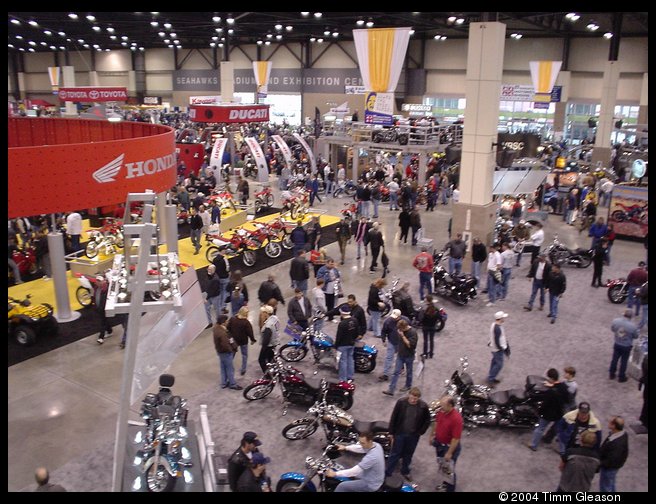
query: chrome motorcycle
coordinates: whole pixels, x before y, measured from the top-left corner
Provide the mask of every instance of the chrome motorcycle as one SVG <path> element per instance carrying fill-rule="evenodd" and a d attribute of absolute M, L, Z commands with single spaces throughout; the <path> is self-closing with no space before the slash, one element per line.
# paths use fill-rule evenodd
<path fill-rule="evenodd" d="M 321 379 L 321 395 L 313 405 L 308 409 L 304 418 L 295 420 L 283 428 L 282 435 L 289 440 L 297 440 L 309 438 L 321 426 L 328 442 L 333 443 L 353 444 L 358 442 L 360 433 L 368 431 L 374 433 L 374 441 L 382 445 L 386 458 L 389 454 L 391 449 L 391 438 L 389 432 L 389 424 L 385 421 L 376 421 L 368 422 L 355 420 L 354 416 L 340 408 L 327 402 L 328 386 L 326 380 Z"/>
<path fill-rule="evenodd" d="M 555 235 L 553 241 L 545 251 L 551 263 L 560 265 L 564 264 L 573 265 L 579 268 L 588 268 L 592 262 L 593 250 L 584 248 L 570 249 L 560 242 L 557 235 Z"/>
<path fill-rule="evenodd" d="M 606 285 L 607 289 L 608 287 L 607 295 L 612 304 L 621 304 L 625 302 L 628 296 L 628 281 L 624 278 L 620 278 L 618 279 L 608 279 Z"/>
<path fill-rule="evenodd" d="M 280 356 L 276 355 L 273 361 L 267 364 L 267 369 L 262 378 L 256 380 L 245 388 L 243 392 L 244 398 L 250 401 L 262 399 L 268 396 L 278 383 L 284 401 L 305 406 L 313 404 L 319 397 L 321 393 L 320 383 L 312 383 L 297 369 L 284 363 Z M 348 382 L 327 382 L 328 389 L 326 399 L 328 403 L 334 404 L 346 411 L 352 407 L 355 385 Z M 287 413 L 285 409 L 283 414 Z"/>
<path fill-rule="evenodd" d="M 440 296 L 447 297 L 460 305 L 466 305 L 470 299 L 474 299 L 477 295 L 476 284 L 476 278 L 468 274 L 451 275 L 440 263 L 444 257 L 444 252 L 440 252 L 433 255 L 434 261 L 433 273 L 434 285 L 434 292 Z"/>
<path fill-rule="evenodd" d="M 140 414 L 146 423 L 146 432 L 142 448 L 138 451 L 137 456 L 143 462 L 142 469 L 145 475 L 148 490 L 152 492 L 165 492 L 172 491 L 178 479 L 184 476 L 184 468 L 194 465 L 189 460 L 191 456 L 189 450 L 183 446 L 188 436 L 186 428 L 188 412 L 186 400 L 170 392 L 170 388 L 176 379 L 171 375 L 165 374 L 160 376 L 160 391 L 156 394 L 151 393 L 147 394 L 142 402 Z"/>
<path fill-rule="evenodd" d="M 446 394 L 453 397 L 467 427 L 481 426 L 491 426 L 532 428 L 537 424 L 539 416 L 538 410 L 547 387 L 543 384 L 546 378 L 535 375 L 527 375 L 525 389 L 513 389 L 493 392 L 491 388 L 485 385 L 476 385 L 468 371 L 468 358 L 464 356 L 461 360 L 461 368 L 453 373 L 450 380 L 446 380 Z M 429 406 L 432 416 L 436 415 L 439 408 L 439 400 L 434 400 Z"/>
<path fill-rule="evenodd" d="M 276 488 L 276 492 L 333 492 L 340 482 L 350 480 L 346 477 L 328 477 L 325 473 L 329 468 L 335 471 L 344 470 L 343 466 L 334 460 L 341 455 L 335 444 L 328 444 L 319 458 L 307 456 L 304 462 L 308 470 L 305 474 L 298 472 L 287 472 L 281 475 Z M 416 492 L 416 485 L 405 483 L 401 477 L 397 476 L 385 477 L 383 485 L 378 491 L 385 492 Z M 319 480 L 318 488 L 313 480 L 318 474 Z"/>

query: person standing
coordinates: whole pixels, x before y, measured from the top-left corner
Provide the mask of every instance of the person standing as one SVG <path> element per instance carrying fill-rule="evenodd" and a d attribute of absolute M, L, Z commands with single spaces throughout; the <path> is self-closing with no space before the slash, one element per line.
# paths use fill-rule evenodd
<path fill-rule="evenodd" d="M 73 211 L 67 216 L 66 223 L 66 231 L 70 238 L 71 242 L 71 246 L 72 252 L 77 252 L 80 248 L 80 238 L 82 231 L 82 217 L 77 211 Z"/>
<path fill-rule="evenodd" d="M 379 222 L 374 222 L 371 228 L 368 233 L 368 242 L 371 247 L 372 257 L 372 262 L 370 268 L 370 273 L 372 273 L 376 270 L 377 266 L 377 260 L 380 253 L 381 248 L 384 248 L 384 239 L 382 233 L 379 228 Z"/>
<path fill-rule="evenodd" d="M 608 228 L 605 223 L 603 217 L 599 217 L 595 223 L 590 227 L 588 235 L 593 238 L 592 239 L 590 247 L 593 250 L 597 244 L 608 232 Z"/>
<path fill-rule="evenodd" d="M 237 190 L 237 192 L 241 194 L 240 201 L 242 205 L 247 205 L 247 201 L 249 197 L 249 185 L 247 180 L 240 175 Z"/>
<path fill-rule="evenodd" d="M 309 325 L 308 321 L 312 315 L 312 306 L 309 300 L 305 297 L 305 293 L 298 288 L 295 288 L 295 297 L 289 302 L 287 311 L 290 323 L 294 323 L 301 327 L 305 331 Z"/>
<path fill-rule="evenodd" d="M 479 286 L 480 284 L 481 270 L 481 266 L 487 258 L 487 250 L 485 245 L 481 242 L 480 238 L 476 237 L 473 239 L 472 254 L 472 267 L 471 272 L 472 276 L 476 279 L 476 285 Z"/>
<path fill-rule="evenodd" d="M 365 255 L 367 255 L 367 246 L 365 242 L 365 238 L 367 238 L 367 234 L 371 228 L 371 224 L 366 217 L 362 216 L 358 221 L 353 222 L 352 227 L 352 234 L 355 240 L 357 247 L 357 253 L 356 260 L 359 260 L 361 257 L 361 250 L 363 247 L 365 251 Z"/>
<path fill-rule="evenodd" d="M 275 282 L 275 277 L 273 274 L 269 274 L 266 281 L 262 282 L 259 288 L 258 293 L 258 299 L 262 305 L 267 304 L 272 298 L 284 305 L 285 301 L 282 295 L 281 291 L 279 287 Z"/>
<path fill-rule="evenodd" d="M 549 292 L 549 313 L 547 316 L 551 318 L 551 323 L 554 324 L 557 318 L 559 301 L 566 289 L 566 278 L 559 264 L 553 264 L 547 278 L 547 288 Z"/>
<path fill-rule="evenodd" d="M 414 258 L 412 266 L 419 271 L 419 290 L 420 300 L 424 300 L 424 291 L 427 290 L 428 294 L 432 294 L 432 279 L 434 263 L 432 255 L 428 253 L 427 247 L 422 247 L 420 253 Z"/>
<path fill-rule="evenodd" d="M 532 440 L 526 445 L 533 451 L 537 451 L 538 444 L 549 424 L 556 422 L 562 417 L 565 404 L 567 403 L 569 395 L 567 385 L 559 381 L 559 376 L 558 372 L 555 368 L 551 368 L 546 372 L 547 380 L 544 384 L 547 388 L 539 407 L 539 420 L 538 424 L 534 430 Z"/>
<path fill-rule="evenodd" d="M 309 270 L 309 264 L 306 258 L 306 251 L 301 248 L 298 252 L 296 257 L 290 262 L 290 275 L 292 286 L 293 287 L 300 290 L 304 293 L 306 293 L 308 288 Z"/>
<path fill-rule="evenodd" d="M 418 315 L 418 319 L 421 323 L 423 335 L 423 357 L 432 359 L 434 355 L 434 341 L 436 330 L 436 325 L 440 317 L 439 311 L 434 304 L 432 295 L 428 294 L 425 299 L 425 305 L 420 311 Z"/>
<path fill-rule="evenodd" d="M 311 303 L 314 307 L 316 311 L 324 314 L 328 311 L 326 305 L 326 295 L 323 289 L 325 283 L 323 278 L 316 278 L 316 285 L 311 291 Z M 319 317 L 314 323 L 313 328 L 316 331 L 321 331 L 323 326 L 324 322 L 323 318 Z"/>
<path fill-rule="evenodd" d="M 336 166 L 338 167 L 337 174 L 338 185 L 341 185 L 346 179 L 346 171 L 343 163 L 340 163 Z"/>
<path fill-rule="evenodd" d="M 413 208 L 410 214 L 410 225 L 412 229 L 412 238 L 411 243 L 413 246 L 417 244 L 417 233 L 422 226 L 421 222 L 421 218 L 419 213 L 416 207 Z"/>
<path fill-rule="evenodd" d="M 326 264 L 319 269 L 316 276 L 317 280 L 321 278 L 324 282 L 321 289 L 324 291 L 325 302 L 323 311 L 330 311 L 334 309 L 336 296 L 340 293 L 336 289 L 341 277 L 340 271 L 336 268 L 335 261 L 329 257 L 326 260 Z M 329 320 L 332 321 L 333 317 L 329 315 Z"/>
<path fill-rule="evenodd" d="M 635 315 L 640 316 L 640 303 L 636 295 L 636 290 L 648 280 L 648 274 L 646 268 L 646 264 L 644 261 L 640 261 L 637 268 L 632 269 L 627 276 L 628 292 L 628 297 L 627 308 L 631 309 L 635 304 Z"/>
<path fill-rule="evenodd" d="M 501 256 L 496 246 L 494 244 L 489 246 L 487 268 L 487 290 L 489 302 L 485 305 L 488 307 L 493 306 L 500 293 L 499 293 L 502 277 L 498 279 L 497 275 L 501 276 L 501 269 L 502 261 Z"/>
<path fill-rule="evenodd" d="M 310 188 L 310 206 L 313 206 L 315 198 L 322 202 L 322 200 L 319 194 L 319 181 L 317 175 L 313 175 L 311 181 L 309 182 Z"/>
<path fill-rule="evenodd" d="M 502 244 L 502 251 L 500 255 L 502 262 L 501 268 L 502 274 L 502 282 L 500 286 L 500 293 L 499 300 L 505 300 L 507 296 L 510 281 L 512 274 L 512 268 L 515 260 L 514 253 L 510 248 L 510 246 L 507 242 Z"/>
<path fill-rule="evenodd" d="M 241 307 L 247 305 L 249 300 L 248 290 L 246 285 L 242 278 L 242 274 L 240 270 L 236 270 L 232 275 L 227 287 L 227 290 L 229 294 L 231 306 L 231 311 L 234 316 L 237 313 Z"/>
<path fill-rule="evenodd" d="M 34 236 L 34 245 L 36 258 L 39 269 L 44 273 L 43 280 L 50 280 L 51 276 L 51 270 L 47 237 L 47 228 L 43 229 L 37 229 Z"/>
<path fill-rule="evenodd" d="M 37 483 L 37 488 L 33 491 L 38 492 L 68 492 L 62 485 L 50 483 L 49 480 L 49 471 L 44 467 L 38 467 L 35 471 L 35 479 Z"/>
<path fill-rule="evenodd" d="M 436 490 L 444 492 L 454 492 L 456 487 L 457 477 L 455 470 L 456 463 L 461 451 L 461 440 L 464 424 L 462 416 L 456 408 L 454 398 L 448 395 L 444 395 L 439 401 L 439 407 L 429 440 L 429 444 L 435 447 L 438 462 L 453 463 L 453 482 L 449 483 L 445 482 L 437 485 Z"/>
<path fill-rule="evenodd" d="M 413 363 L 418 339 L 416 331 L 404 320 L 399 320 L 397 326 L 399 333 L 399 341 L 395 371 L 390 381 L 388 390 L 384 390 L 382 393 L 393 397 L 396 385 L 403 369 L 405 368 L 406 379 L 405 386 L 400 389 L 401 392 L 409 391 L 412 386 L 413 376 Z"/>
<path fill-rule="evenodd" d="M 190 226 L 190 238 L 192 245 L 194 248 L 194 255 L 198 255 L 201 245 L 200 241 L 203 225 L 203 221 L 201 216 L 197 212 L 196 207 L 191 207 L 190 212 L 190 216 L 189 220 Z"/>
<path fill-rule="evenodd" d="M 581 436 L 586 431 L 593 432 L 597 440 L 593 443 L 593 447 L 598 448 L 601 443 L 601 436 L 602 428 L 601 424 L 592 411 L 588 402 L 581 402 L 576 409 L 564 414 L 558 422 L 556 427 L 559 444 L 559 452 L 562 458 L 568 449 L 581 446 Z"/>
<path fill-rule="evenodd" d="M 543 310 L 545 301 L 544 289 L 547 278 L 548 279 L 551 268 L 550 264 L 546 259 L 546 254 L 542 253 L 538 257 L 532 264 L 527 276 L 529 279 L 533 278 L 532 287 L 532 291 L 527 307 L 526 305 L 523 310 L 531 311 L 538 291 L 540 294 L 539 302 L 540 300 L 539 310 Z"/>
<path fill-rule="evenodd" d="M 530 240 L 528 244 L 523 247 L 523 252 L 531 252 L 531 264 L 535 260 L 537 256 L 540 252 L 540 248 L 544 241 L 544 232 L 542 224 L 536 221 L 535 225 L 536 229 L 531 235 Z"/>
<path fill-rule="evenodd" d="M 206 210 L 205 205 L 200 205 L 198 210 L 198 214 L 201 218 L 203 225 L 201 231 L 201 236 L 208 233 L 210 227 L 212 223 L 212 218 L 209 212 Z"/>
<path fill-rule="evenodd" d="M 371 188 L 371 198 L 373 205 L 373 218 L 379 218 L 378 210 L 380 203 L 382 199 L 382 195 L 379 182 L 374 182 Z"/>
<path fill-rule="evenodd" d="M 602 287 L 602 280 L 603 268 L 608 256 L 608 241 L 605 239 L 601 239 L 593 249 L 592 261 L 593 265 L 593 277 L 591 287 Z"/>
<path fill-rule="evenodd" d="M 211 263 L 216 267 L 216 274 L 219 280 L 220 287 L 219 304 L 220 313 L 225 311 L 226 300 L 228 295 L 228 287 L 230 276 L 230 265 L 228 260 L 222 252 L 218 252 Z"/>
<path fill-rule="evenodd" d="M 220 224 L 221 222 L 221 209 L 219 205 L 218 206 L 217 201 L 215 198 L 214 200 L 210 200 L 210 206 L 211 224 Z"/>
<path fill-rule="evenodd" d="M 308 234 L 303 227 L 303 221 L 299 219 L 297 222 L 297 226 L 294 228 L 290 234 L 290 238 L 293 244 L 293 253 L 295 257 L 298 255 L 301 250 L 305 250 L 308 242 Z"/>
<path fill-rule="evenodd" d="M 642 331 L 643 327 L 648 327 L 648 282 L 643 283 L 636 292 L 639 301 L 642 308 L 642 316 L 640 321 L 637 325 L 638 330 Z"/>
<path fill-rule="evenodd" d="M 625 463 L 628 457 L 629 451 L 628 435 L 624 429 L 624 419 L 620 416 L 613 416 L 610 420 L 608 425 L 610 432 L 609 436 L 602 442 L 600 450 L 600 465 L 599 492 L 616 492 L 615 482 L 618 471 Z"/>
<path fill-rule="evenodd" d="M 410 465 L 420 437 L 427 431 L 431 423 L 430 411 L 426 402 L 420 399 L 421 395 L 420 388 L 412 387 L 409 391 L 408 396 L 397 400 L 389 421 L 389 433 L 392 438 L 392 448 L 388 459 L 385 473 L 386 477 L 392 476 L 397 463 L 401 459 L 401 474 L 406 480 L 411 481 Z"/>
<path fill-rule="evenodd" d="M 256 452 L 252 454 L 250 463 L 241 474 L 237 481 L 236 492 L 260 493 L 263 492 L 272 492 L 271 485 L 271 479 L 265 474 L 266 466 L 270 461 L 270 457 L 265 457 L 262 453 Z"/>
<path fill-rule="evenodd" d="M 461 273 L 463 260 L 466 254 L 466 244 L 462 239 L 462 233 L 457 233 L 456 238 L 447 242 L 443 250 L 449 250 L 449 274 L 454 275 L 452 274 L 458 275 Z"/>
<path fill-rule="evenodd" d="M 396 180 L 392 179 L 393 180 L 386 185 L 389 191 L 390 210 L 399 211 L 398 200 L 398 195 L 400 187 Z"/>
<path fill-rule="evenodd" d="M 404 243 L 407 243 L 407 238 L 411 223 L 410 214 L 406 205 L 403 205 L 402 209 L 399 215 L 399 227 L 401 228 L 401 232 L 399 240 L 403 240 Z"/>
<path fill-rule="evenodd" d="M 379 381 L 388 381 L 398 348 L 399 336 L 397 324 L 400 319 L 404 319 L 408 323 L 411 321 L 406 317 L 402 316 L 400 309 L 393 309 L 391 312 L 389 317 L 384 321 L 381 333 L 381 337 L 384 345 L 387 347 L 384 366 L 383 374 L 379 377 Z"/>
<path fill-rule="evenodd" d="M 381 338 L 381 321 L 382 315 L 385 305 L 381 300 L 382 290 L 387 283 L 387 282 L 383 277 L 374 281 L 370 286 L 367 304 L 367 310 L 370 316 L 370 323 L 374 337 Z"/>
<path fill-rule="evenodd" d="M 522 242 L 530 239 L 530 233 L 525 221 L 520 219 L 518 225 L 514 227 L 511 233 L 511 237 L 514 241 L 518 242 Z M 521 250 L 517 255 L 515 266 L 520 267 L 521 260 L 524 250 L 523 246 Z"/>
<path fill-rule="evenodd" d="M 255 344 L 256 341 L 254 337 L 253 328 L 248 318 L 249 310 L 247 306 L 242 306 L 237 313 L 236 316 L 231 317 L 228 321 L 226 327 L 229 332 L 239 347 L 242 358 L 240 373 L 242 377 L 246 372 L 248 357 L 248 345 L 249 339 L 251 344 Z"/>
<path fill-rule="evenodd" d="M 504 364 L 504 355 L 510 356 L 510 348 L 507 341 L 503 324 L 508 316 L 508 314 L 502 311 L 499 311 L 494 314 L 495 319 L 490 329 L 490 337 L 488 344 L 492 353 L 492 359 L 487 380 L 489 386 L 493 387 L 501 381 L 496 378 L 502 369 Z"/>
<path fill-rule="evenodd" d="M 319 220 L 319 216 L 313 216 L 310 223 L 308 224 L 307 231 L 308 241 L 311 250 L 319 250 L 322 233 L 322 229 Z"/>
<path fill-rule="evenodd" d="M 237 482 L 245 470 L 251 466 L 251 460 L 254 453 L 258 452 L 257 447 L 263 445 L 255 432 L 249 431 L 243 434 L 240 446 L 228 459 L 228 481 L 230 490 L 234 492 L 237 491 Z"/>
<path fill-rule="evenodd" d="M 559 484 L 556 492 L 589 492 L 595 474 L 598 470 L 600 465 L 599 456 L 594 448 L 596 436 L 593 432 L 586 431 L 581 434 L 581 442 L 579 446 L 568 449 L 566 453 L 562 455 L 561 460 L 560 468 L 562 472 Z"/>
<path fill-rule="evenodd" d="M 347 304 L 343 304 L 339 309 L 341 318 L 337 330 L 335 341 L 335 346 L 341 354 L 339 361 L 339 377 L 340 381 L 352 380 L 354 375 L 354 347 L 356 340 L 360 338 L 360 330 L 358 322 L 351 315 L 351 309 Z"/>
<path fill-rule="evenodd" d="M 261 340 L 261 348 L 258 361 L 263 372 L 266 372 L 267 368 L 266 365 L 274 360 L 275 349 L 279 343 L 280 333 L 280 323 L 279 319 L 274 313 L 274 308 L 269 305 L 265 305 L 260 308 L 262 324 L 260 328 Z"/>
<path fill-rule="evenodd" d="M 218 317 L 222 313 L 220 303 L 221 286 L 220 281 L 216 273 L 216 267 L 211 263 L 207 268 L 207 280 L 204 286 L 204 290 L 206 294 L 205 309 L 208 321 L 208 325 L 206 329 L 211 327 L 213 323 Z M 214 306 L 215 314 L 215 318 L 212 318 L 211 309 Z"/>
<path fill-rule="evenodd" d="M 383 485 L 385 477 L 385 460 L 383 448 L 379 443 L 374 442 L 374 434 L 368 431 L 359 433 L 359 443 L 345 446 L 338 444 L 337 449 L 341 451 L 349 451 L 355 453 L 365 453 L 363 459 L 355 466 L 351 468 L 338 471 L 331 469 L 326 470 L 325 475 L 330 478 L 340 477 L 357 478 L 355 479 L 345 480 L 337 485 L 334 492 L 376 492 Z"/>
<path fill-rule="evenodd" d="M 219 358 L 220 366 L 220 385 L 222 389 L 229 388 L 235 390 L 242 390 L 242 387 L 236 384 L 234 376 L 234 372 L 233 361 L 237 346 L 234 340 L 229 333 L 226 326 L 228 318 L 226 315 L 220 315 L 213 329 L 213 336 L 215 348 Z"/>
<path fill-rule="evenodd" d="M 614 334 L 614 342 L 612 359 L 609 369 L 609 379 L 615 379 L 616 375 L 618 360 L 620 364 L 618 382 L 627 382 L 626 371 L 633 344 L 633 340 L 638 337 L 638 329 L 631 319 L 634 312 L 630 309 L 626 309 L 624 313 L 624 317 L 615 318 L 612 322 L 611 329 Z"/>
<path fill-rule="evenodd" d="M 351 236 L 352 238 L 351 229 L 349 223 L 344 217 L 339 223 L 335 230 L 337 237 L 341 258 L 340 264 L 344 266 L 345 259 L 346 247 L 349 242 L 350 244 Z"/>

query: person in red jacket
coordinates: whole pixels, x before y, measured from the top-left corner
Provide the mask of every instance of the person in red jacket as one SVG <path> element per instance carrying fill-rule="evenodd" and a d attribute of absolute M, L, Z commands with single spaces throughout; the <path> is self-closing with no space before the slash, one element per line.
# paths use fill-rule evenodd
<path fill-rule="evenodd" d="M 432 287 L 431 283 L 434 263 L 432 255 L 428 253 L 426 247 L 422 247 L 420 253 L 413 259 L 413 265 L 419 272 L 419 283 L 420 281 L 419 294 L 422 301 L 424 298 L 424 289 L 428 288 L 428 294 L 432 294 Z"/>
<path fill-rule="evenodd" d="M 646 265 L 644 261 L 640 261 L 637 268 L 632 269 L 627 277 L 628 291 L 628 297 L 627 308 L 632 308 L 635 304 L 635 314 L 636 316 L 640 315 L 640 302 L 636 294 L 636 289 L 646 282 L 648 279 L 648 274 L 646 269 Z"/>

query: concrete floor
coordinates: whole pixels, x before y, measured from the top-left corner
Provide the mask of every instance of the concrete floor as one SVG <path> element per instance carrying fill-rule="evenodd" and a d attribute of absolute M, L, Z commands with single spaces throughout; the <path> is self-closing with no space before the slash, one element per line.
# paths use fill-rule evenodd
<path fill-rule="evenodd" d="M 530 282 L 525 278 L 529 262 L 526 256 L 511 282 L 508 299 L 488 309 L 484 295 L 465 308 L 440 300 L 449 316 L 445 329 L 437 336 L 435 358 L 428 363 L 418 383 L 427 402 L 440 397 L 444 382 L 457 366 L 461 356 L 468 355 L 475 380 L 483 381 L 489 366 L 488 332 L 495 311 L 502 309 L 510 313 L 505 330 L 514 351 L 502 371 L 499 389 L 521 387 L 527 374 L 540 374 L 550 367 L 576 366 L 579 386 L 578 400 L 587 400 L 605 427 L 611 415 L 622 414 L 628 424 L 636 423 L 643 400 L 634 380 L 624 383 L 608 380 L 607 370 L 612 352 L 611 320 L 623 312 L 623 307 L 609 303 L 605 288 L 591 289 L 592 268 L 581 270 L 565 267 L 569 287 L 561 302 L 558 323 L 551 325 L 543 312 L 521 310 L 530 293 Z M 106 491 L 110 489 L 112 449 L 124 351 L 119 349 L 120 333 L 99 347 L 92 336 L 8 368 L 8 491 L 33 489 L 33 468 L 43 464 L 51 470 L 51 481 L 63 484 L 70 491 Z M 208 404 L 214 439 L 220 452 L 227 454 L 237 446 L 243 430 L 255 430 L 264 442 L 262 450 L 273 459 L 267 471 L 275 483 L 281 473 L 291 470 L 302 471 L 305 455 L 319 455 L 320 433 L 305 441 L 289 442 L 279 432 L 291 419 L 303 417 L 304 409 L 293 408 L 283 417 L 278 391 L 263 401 L 248 403 L 239 392 L 218 389 L 218 364 L 209 330 L 204 331 L 179 357 L 169 370 L 176 376 L 175 392 L 189 399 L 192 418 L 197 418 L 199 404 Z M 490 491 L 509 490 L 554 491 L 559 481 L 558 456 L 552 449 L 542 447 L 534 454 L 523 445 L 530 439 L 530 431 L 480 428 L 463 437 L 463 450 L 458 463 L 458 491 Z M 370 375 L 356 375 L 355 405 L 351 411 L 360 420 L 388 420 L 395 400 L 381 394 L 385 387 L 376 380 L 382 372 L 384 349 L 378 340 L 378 368 Z M 391 266 L 390 278 L 399 277 L 413 283 L 413 297 L 417 299 L 418 275 L 410 264 L 417 250 L 398 241 L 397 213 L 381 205 L 380 216 Z M 630 428 L 630 457 L 616 479 L 619 491 L 648 491 L 648 435 L 636 436 Z M 354 293 L 363 305 L 373 276 L 368 273 L 368 262 L 355 260 L 355 247 L 349 246 L 346 264 L 341 267 L 347 293 Z M 604 279 L 626 275 L 644 256 L 643 244 L 617 240 L 612 252 L 612 265 L 604 269 Z M 429 491 L 436 485 L 434 452 L 425 436 L 416 450 L 412 473 L 422 491 Z M 447 225 L 452 206 L 439 206 L 435 212 L 421 215 L 427 234 L 441 248 L 447 240 Z M 589 238 L 564 225 L 560 216 L 550 216 L 545 228 L 546 245 L 556 232 L 563 242 L 573 247 L 589 245 Z M 285 297 L 291 297 L 287 262 L 245 278 L 252 292 L 269 273 L 276 274 Z M 252 347 L 247 374 L 237 382 L 245 386 L 261 374 L 256 362 L 259 344 Z M 329 200 L 316 205 L 337 216 L 346 199 Z M 301 362 L 297 367 L 311 376 L 313 369 L 311 362 Z M 339 257 L 336 243 L 327 248 L 334 257 Z M 137 419 L 138 404 L 132 409 L 131 418 Z M 336 377 L 328 371 L 320 371 L 319 376 Z M 326 324 L 327 332 L 334 334 L 334 325 Z M 594 477 L 593 490 L 598 489 L 598 477 Z M 370 333 L 367 342 L 376 343 Z"/>

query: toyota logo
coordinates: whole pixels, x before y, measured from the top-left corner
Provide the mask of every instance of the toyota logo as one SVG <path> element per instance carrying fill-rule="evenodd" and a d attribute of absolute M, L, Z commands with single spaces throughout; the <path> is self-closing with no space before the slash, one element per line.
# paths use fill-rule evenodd
<path fill-rule="evenodd" d="M 60 89 L 59 94 L 60 99 L 62 99 L 66 98 L 67 94 L 67 92 L 62 90 L 61 91 Z"/>
<path fill-rule="evenodd" d="M 99 91 L 95 90 L 92 90 L 89 92 L 89 96 L 90 98 L 95 100 L 95 99 L 99 98 L 100 94 Z"/>

